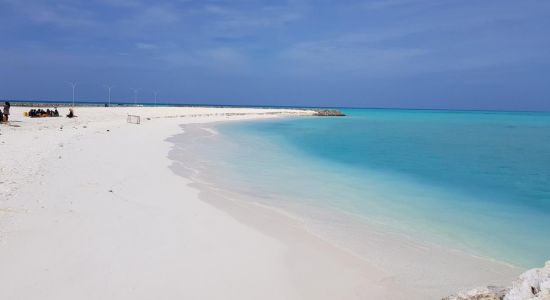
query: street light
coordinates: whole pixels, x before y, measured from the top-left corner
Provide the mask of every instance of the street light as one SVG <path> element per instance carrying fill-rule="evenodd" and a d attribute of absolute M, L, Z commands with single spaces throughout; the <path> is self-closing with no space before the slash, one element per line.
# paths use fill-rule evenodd
<path fill-rule="evenodd" d="M 154 101 L 155 107 L 157 104 L 157 99 L 158 91 L 154 91 Z"/>
<path fill-rule="evenodd" d="M 132 89 L 134 92 L 134 105 L 137 105 L 137 94 L 139 90 L 139 89 L 134 88 Z"/>
<path fill-rule="evenodd" d="M 75 89 L 77 85 L 77 83 L 75 82 L 66 82 L 72 86 L 72 104 L 73 108 L 75 104 Z"/>
<path fill-rule="evenodd" d="M 106 85 L 105 86 L 108 90 L 108 106 L 111 106 L 111 91 L 113 87 L 114 86 L 110 86 Z"/>

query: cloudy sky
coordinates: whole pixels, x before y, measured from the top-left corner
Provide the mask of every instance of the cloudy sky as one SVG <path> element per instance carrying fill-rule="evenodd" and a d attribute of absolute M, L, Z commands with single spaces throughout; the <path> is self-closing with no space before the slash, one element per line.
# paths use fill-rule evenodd
<path fill-rule="evenodd" d="M 162 102 L 226 104 L 292 105 L 529 110 L 550 110 L 550 0 L 514 0 L 295 0 L 279 1 L 257 0 L 97 0 L 25 0 L 0 0 L 0 98 L 20 99 L 67 100 L 72 97 L 68 81 L 77 81 L 77 101 L 104 101 L 107 96 L 105 85 L 113 85 L 113 100 L 133 101 L 133 88 L 139 88 L 138 101 L 150 101 L 156 89 Z"/>

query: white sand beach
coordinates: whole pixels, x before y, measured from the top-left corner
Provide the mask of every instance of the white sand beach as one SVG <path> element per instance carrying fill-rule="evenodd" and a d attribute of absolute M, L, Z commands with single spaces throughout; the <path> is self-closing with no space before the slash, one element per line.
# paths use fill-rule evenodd
<path fill-rule="evenodd" d="M 22 113 L 30 108 L 12 107 L 11 123 L 0 126 L 0 299 L 348 299 L 431 299 L 440 289 L 427 283 L 424 289 L 398 280 L 394 269 L 386 270 L 329 243 L 308 232 L 299 222 L 267 208 L 230 202 L 216 202 L 215 195 L 207 195 L 194 187 L 188 179 L 177 175 L 170 169 L 172 162 L 167 156 L 172 146 L 166 139 L 181 132 L 181 124 L 307 115 L 313 112 L 300 110 L 238 108 L 132 107 L 76 107 L 77 118 L 25 118 Z M 391 247 L 386 254 L 411 258 L 410 265 L 402 267 L 419 278 L 433 266 L 448 268 L 449 278 L 462 277 L 471 279 L 472 287 L 515 276 L 521 271 L 501 264 L 459 256 L 450 259 L 437 253 L 411 254 L 406 245 L 399 245 L 394 241 L 383 244 Z M 141 115 L 142 124 L 138 125 L 125 123 L 127 114 Z M 450 285 L 442 288 L 446 291 L 467 287 Z M 418 269 L 423 263 L 426 269 Z"/>

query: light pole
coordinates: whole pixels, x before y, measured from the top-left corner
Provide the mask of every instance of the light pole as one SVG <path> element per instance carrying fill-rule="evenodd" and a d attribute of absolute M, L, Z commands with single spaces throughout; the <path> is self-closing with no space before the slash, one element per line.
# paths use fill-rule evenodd
<path fill-rule="evenodd" d="M 111 91 L 113 87 L 114 86 L 110 86 L 106 85 L 105 86 L 108 90 L 108 106 L 111 106 Z"/>
<path fill-rule="evenodd" d="M 74 107 L 75 103 L 75 90 L 77 83 L 75 82 L 68 82 L 72 87 L 72 107 Z"/>
<path fill-rule="evenodd" d="M 157 105 L 157 99 L 158 91 L 154 91 L 154 103 L 156 107 Z"/>
<path fill-rule="evenodd" d="M 139 89 L 134 88 L 132 89 L 134 92 L 134 105 L 137 105 L 137 94 L 139 90 Z"/>

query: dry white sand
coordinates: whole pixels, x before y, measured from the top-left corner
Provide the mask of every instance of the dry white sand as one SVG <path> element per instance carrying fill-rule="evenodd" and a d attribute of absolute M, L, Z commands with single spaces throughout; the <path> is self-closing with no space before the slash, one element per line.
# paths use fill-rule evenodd
<path fill-rule="evenodd" d="M 367 291 L 373 295 L 381 295 L 383 290 L 370 276 L 373 271 L 357 266 L 354 258 L 324 245 L 310 237 L 311 243 L 303 243 L 305 248 L 295 253 L 303 256 L 289 255 L 288 245 L 241 223 L 222 211 L 200 200 L 195 189 L 189 187 L 184 179 L 172 173 L 167 155 L 170 145 L 165 139 L 181 130 L 177 124 L 232 119 L 274 117 L 263 114 L 281 111 L 260 109 L 163 108 L 76 108 L 77 119 L 58 118 L 31 119 L 22 117 L 23 108 L 12 107 L 12 126 L 1 126 L 0 267 L 0 299 L 304 299 L 338 299 L 351 298 Z M 144 122 L 140 125 L 126 124 L 126 112 L 142 115 Z M 163 118 L 182 115 L 209 115 L 204 117 Z M 242 113 L 246 115 L 224 116 L 225 113 Z M 304 114 L 298 111 L 285 111 L 291 114 Z"/>
<path fill-rule="evenodd" d="M 22 117 L 23 108 L 12 107 L 12 123 L 0 127 L 0 299 L 337 299 L 427 299 L 422 292 L 396 286 L 391 274 L 308 233 L 299 223 L 272 210 L 221 202 L 214 205 L 199 199 L 199 191 L 191 186 L 188 180 L 173 173 L 169 167 L 172 163 L 167 157 L 171 145 L 165 139 L 180 132 L 179 124 L 310 114 L 306 111 L 234 108 L 160 108 L 142 107 L 102 108 L 76 108 L 76 119 L 58 118 L 31 119 Z M 126 124 L 126 113 L 141 115 L 142 125 Z"/>

